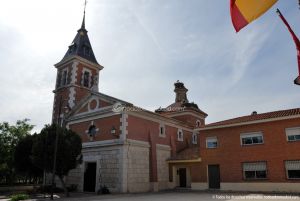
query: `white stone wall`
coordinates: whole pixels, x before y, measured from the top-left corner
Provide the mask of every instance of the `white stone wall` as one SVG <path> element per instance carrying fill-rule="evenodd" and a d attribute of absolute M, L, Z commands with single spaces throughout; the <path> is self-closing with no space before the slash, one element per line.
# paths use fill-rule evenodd
<path fill-rule="evenodd" d="M 150 191 L 150 181 L 149 174 L 150 176 L 149 163 L 149 147 L 148 143 L 146 143 L 130 141 L 128 145 L 127 146 L 128 161 L 127 176 L 127 191 L 130 192 L 146 192 Z"/>
<path fill-rule="evenodd" d="M 171 149 L 170 146 L 162 145 L 156 145 L 157 161 L 157 167 L 158 185 L 158 190 L 161 190 L 168 189 L 170 185 L 169 184 L 169 167 L 167 162 L 165 161 L 169 158 L 170 158 L 171 153 Z"/>
<path fill-rule="evenodd" d="M 83 181 L 81 175 L 81 165 L 78 165 L 77 168 L 74 169 L 69 172 L 68 177 L 66 177 L 65 181 L 67 186 L 73 185 L 77 185 L 77 190 L 79 190 L 83 188 L 82 183 Z"/>
<path fill-rule="evenodd" d="M 83 158 L 83 162 L 77 168 L 70 171 L 68 177 L 65 179 L 67 186 L 74 184 L 78 186 L 77 189 L 79 191 L 83 191 L 84 179 L 84 171 L 86 163 L 91 162 L 96 162 L 97 167 L 96 168 L 96 184 L 95 191 L 99 190 L 100 186 L 103 185 L 107 186 L 111 192 L 121 192 L 121 179 L 122 170 L 121 172 L 122 167 L 122 163 L 120 159 L 123 146 L 121 145 L 98 146 L 98 143 L 96 147 L 89 146 L 86 148 L 83 147 L 82 152 Z"/>
<path fill-rule="evenodd" d="M 120 166 L 121 166 L 119 158 L 120 156 L 120 150 L 108 150 L 106 151 L 99 151 L 98 154 L 97 167 L 98 173 L 98 188 L 100 184 L 101 185 L 104 185 L 110 189 L 110 191 L 115 192 L 120 192 L 120 179 L 119 181 L 120 175 Z"/>

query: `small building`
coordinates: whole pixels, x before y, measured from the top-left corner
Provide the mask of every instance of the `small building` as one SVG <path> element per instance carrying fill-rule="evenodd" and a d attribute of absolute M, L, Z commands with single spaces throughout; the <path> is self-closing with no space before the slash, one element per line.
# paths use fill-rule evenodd
<path fill-rule="evenodd" d="M 300 192 L 300 109 L 287 110 L 261 114 L 254 113 L 247 116 L 210 124 L 205 123 L 206 113 L 199 109 L 198 105 L 188 100 L 187 94 L 188 90 L 181 81 L 174 84 L 175 102 L 164 108 L 159 108 L 154 112 L 143 109 L 133 104 L 102 93 L 98 90 L 99 76 L 100 72 L 104 67 L 98 63 L 92 48 L 85 26 L 85 17 L 83 22 L 72 43 L 61 61 L 55 65 L 57 72 L 56 86 L 54 91 L 53 122 L 57 122 L 60 117 L 66 126 L 79 134 L 83 142 L 82 147 L 83 163 L 69 173 L 68 177 L 65 178 L 67 185 L 77 185 L 79 191 L 96 192 L 100 187 L 105 185 L 111 192 L 139 192 L 156 191 L 178 187 L 196 189 L 249 190 L 284 191 Z"/>

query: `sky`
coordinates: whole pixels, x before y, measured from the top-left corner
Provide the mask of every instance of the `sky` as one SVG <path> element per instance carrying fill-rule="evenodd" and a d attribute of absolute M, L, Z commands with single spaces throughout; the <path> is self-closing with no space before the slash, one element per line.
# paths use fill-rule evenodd
<path fill-rule="evenodd" d="M 99 87 L 100 92 L 132 103 L 138 106 L 152 111 L 160 107 L 166 107 L 175 101 L 174 84 L 179 79 L 188 89 L 188 101 L 197 103 L 200 109 L 209 114 L 205 121 L 208 123 L 251 114 L 253 110 L 259 113 L 300 107 L 300 86 L 292 84 L 298 73 L 295 46 L 288 31 L 275 13 L 276 7 L 280 9 L 296 32 L 300 37 L 300 11 L 296 0 L 281 0 L 263 16 L 236 34 L 229 13 L 229 0 L 88 0 L 86 11 L 86 28 L 97 60 L 105 68 L 100 72 Z M 28 117 L 35 126 L 34 131 L 38 132 L 45 124 L 51 123 L 56 71 L 53 65 L 61 60 L 81 25 L 83 14 L 84 0 L 12 0 L 6 1 L 0 0 L 0 95 L 0 122 L 6 121 L 12 123 Z"/>

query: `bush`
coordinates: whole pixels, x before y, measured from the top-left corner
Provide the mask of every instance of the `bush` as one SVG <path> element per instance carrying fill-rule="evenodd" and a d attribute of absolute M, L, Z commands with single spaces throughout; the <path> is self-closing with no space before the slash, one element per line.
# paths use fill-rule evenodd
<path fill-rule="evenodd" d="M 18 194 L 10 196 L 10 201 L 14 201 L 25 200 L 30 198 L 29 195 L 25 194 Z"/>

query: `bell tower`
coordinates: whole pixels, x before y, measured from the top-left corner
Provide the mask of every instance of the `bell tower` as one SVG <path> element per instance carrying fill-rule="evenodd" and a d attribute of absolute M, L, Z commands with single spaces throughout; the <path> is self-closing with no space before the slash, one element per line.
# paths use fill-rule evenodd
<path fill-rule="evenodd" d="M 58 116 L 64 114 L 66 108 L 71 109 L 83 99 L 87 96 L 94 92 L 98 92 L 98 88 L 99 74 L 103 67 L 97 61 L 92 48 L 85 26 L 85 10 L 84 12 L 82 24 L 76 35 L 63 58 L 60 62 L 54 65 L 57 71 L 56 83 L 54 93 L 54 100 L 52 120 L 53 123 L 57 122 Z"/>

